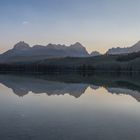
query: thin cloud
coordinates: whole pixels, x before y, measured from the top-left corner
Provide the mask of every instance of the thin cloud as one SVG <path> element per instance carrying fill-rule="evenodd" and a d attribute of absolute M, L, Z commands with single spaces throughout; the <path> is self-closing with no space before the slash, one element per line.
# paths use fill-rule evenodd
<path fill-rule="evenodd" d="M 25 25 L 29 24 L 29 21 L 23 21 L 22 24 Z"/>

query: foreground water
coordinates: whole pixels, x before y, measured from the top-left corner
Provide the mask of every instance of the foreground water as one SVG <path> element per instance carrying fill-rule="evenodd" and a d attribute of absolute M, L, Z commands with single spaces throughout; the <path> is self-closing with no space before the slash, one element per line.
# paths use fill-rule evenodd
<path fill-rule="evenodd" d="M 138 76 L 135 77 L 126 75 L 124 76 L 87 76 L 89 77 L 72 75 L 68 76 L 67 75 L 61 76 L 38 76 L 40 77 L 28 76 L 0 75 L 0 140 L 139 140 L 140 138 L 140 84 Z"/>

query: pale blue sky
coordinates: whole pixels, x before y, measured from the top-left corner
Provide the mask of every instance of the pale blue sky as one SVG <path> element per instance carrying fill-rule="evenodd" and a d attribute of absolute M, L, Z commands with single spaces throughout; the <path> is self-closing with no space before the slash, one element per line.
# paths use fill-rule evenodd
<path fill-rule="evenodd" d="M 16 43 L 21 40 L 25 41 L 31 45 L 36 44 L 41 44 L 45 45 L 49 43 L 64 44 L 68 45 L 76 42 L 80 42 L 86 47 L 88 51 L 97 50 L 103 52 L 109 48 L 118 46 L 122 47 L 131 45 L 140 40 L 140 0 L 78 0 L 0 0 L 0 53 L 12 47 Z"/>

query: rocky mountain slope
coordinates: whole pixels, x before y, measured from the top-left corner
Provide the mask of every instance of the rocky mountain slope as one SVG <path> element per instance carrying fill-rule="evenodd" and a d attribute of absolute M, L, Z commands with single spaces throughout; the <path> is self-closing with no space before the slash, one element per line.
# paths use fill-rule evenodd
<path fill-rule="evenodd" d="M 111 55 L 123 54 L 127 54 L 135 52 L 139 52 L 140 50 L 140 41 L 137 42 L 137 43 L 130 47 L 122 48 L 118 47 L 116 48 L 112 48 L 107 51 L 106 54 Z"/>

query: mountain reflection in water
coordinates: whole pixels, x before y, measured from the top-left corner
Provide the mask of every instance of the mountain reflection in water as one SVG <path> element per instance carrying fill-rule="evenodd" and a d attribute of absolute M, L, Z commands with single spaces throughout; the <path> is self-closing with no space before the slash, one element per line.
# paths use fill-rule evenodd
<path fill-rule="evenodd" d="M 140 134 L 139 132 L 140 128 L 140 80 L 139 75 L 119 74 L 97 73 L 93 75 L 75 74 L 52 75 L 54 74 L 46 75 L 21 75 L 23 74 L 17 75 L 1 74 L 0 77 L 0 140 L 140 140 Z"/>
<path fill-rule="evenodd" d="M 100 87 L 104 87 L 109 93 L 116 94 L 124 94 L 129 95 L 136 99 L 139 103 L 140 99 L 140 80 L 139 75 L 121 74 L 100 74 L 83 76 L 83 75 L 55 75 L 35 75 L 37 76 L 31 75 L 13 75 L 3 74 L 5 75 L 0 75 L 0 83 L 13 90 L 14 93 L 19 96 L 23 96 L 27 95 L 30 91 L 36 94 L 46 93 L 48 96 L 55 95 L 61 95 L 68 94 L 75 97 L 75 98 L 79 98 L 81 95 L 85 93 L 85 90 L 89 87 L 95 90 L 99 88 Z"/>

